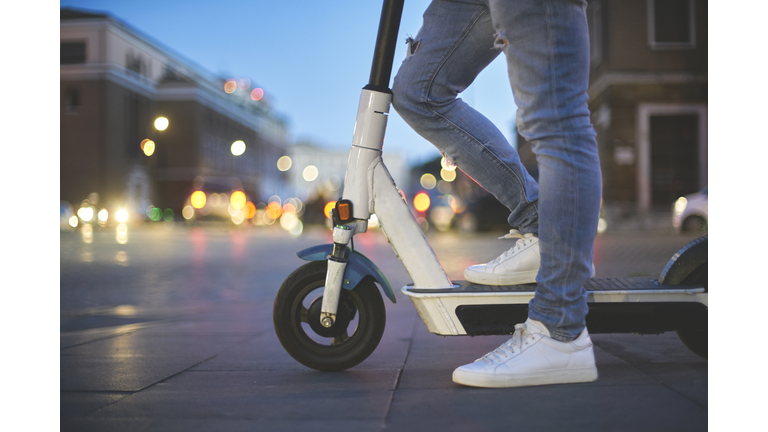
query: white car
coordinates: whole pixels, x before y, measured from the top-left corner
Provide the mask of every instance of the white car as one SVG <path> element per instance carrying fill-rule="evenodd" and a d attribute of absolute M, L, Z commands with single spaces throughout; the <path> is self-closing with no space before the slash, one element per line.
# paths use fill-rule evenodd
<path fill-rule="evenodd" d="M 708 188 L 706 185 L 702 190 L 696 193 L 681 197 L 674 203 L 672 211 L 673 214 L 672 219 L 673 226 L 676 232 L 701 232 L 707 230 L 708 220 Z"/>

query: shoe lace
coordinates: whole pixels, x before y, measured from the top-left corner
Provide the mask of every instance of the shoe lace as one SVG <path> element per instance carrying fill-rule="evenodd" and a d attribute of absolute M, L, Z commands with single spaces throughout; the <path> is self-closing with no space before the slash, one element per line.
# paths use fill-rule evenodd
<path fill-rule="evenodd" d="M 511 339 L 505 342 L 499 347 L 478 359 L 477 361 L 481 360 L 491 364 L 501 362 L 502 358 L 506 358 L 517 353 L 522 352 L 523 346 L 529 344 L 533 339 L 533 334 L 528 331 L 525 323 L 515 324 L 515 331 Z"/>
<path fill-rule="evenodd" d="M 507 239 L 516 238 L 518 239 L 514 246 L 508 250 L 504 252 L 498 257 L 491 261 L 489 264 L 497 264 L 505 259 L 510 256 L 520 251 L 523 247 L 528 245 L 530 241 L 535 238 L 533 234 L 529 233 L 523 234 L 518 230 L 514 229 L 510 229 L 509 233 L 503 236 L 499 237 L 499 239 Z"/>

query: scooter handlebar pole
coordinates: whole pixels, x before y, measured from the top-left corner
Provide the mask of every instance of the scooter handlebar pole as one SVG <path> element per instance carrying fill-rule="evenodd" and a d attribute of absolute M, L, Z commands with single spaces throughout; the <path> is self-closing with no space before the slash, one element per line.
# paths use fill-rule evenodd
<path fill-rule="evenodd" d="M 382 10 L 371 71 L 369 82 L 366 89 L 390 93 L 389 84 L 391 75 L 397 38 L 404 4 L 404 0 L 384 0 Z"/>

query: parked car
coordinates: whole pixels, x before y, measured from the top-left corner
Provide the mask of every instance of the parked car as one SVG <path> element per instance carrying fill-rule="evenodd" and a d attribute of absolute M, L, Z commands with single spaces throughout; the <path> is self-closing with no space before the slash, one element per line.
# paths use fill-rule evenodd
<path fill-rule="evenodd" d="M 708 226 L 708 188 L 706 185 L 702 190 L 696 193 L 680 197 L 674 204 L 672 210 L 672 220 L 673 226 L 677 232 L 699 232 L 706 231 Z"/>

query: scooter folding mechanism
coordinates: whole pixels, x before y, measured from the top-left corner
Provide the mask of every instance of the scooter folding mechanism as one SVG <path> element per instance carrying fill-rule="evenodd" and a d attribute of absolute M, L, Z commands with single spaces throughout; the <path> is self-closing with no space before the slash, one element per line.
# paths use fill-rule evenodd
<path fill-rule="evenodd" d="M 385 166 L 381 156 L 391 97 L 389 86 L 395 47 L 404 0 L 384 0 L 369 84 L 362 89 L 342 196 L 332 211 L 334 244 L 314 246 L 299 252 L 299 257 L 309 262 L 296 270 L 283 282 L 274 301 L 273 320 L 278 339 L 292 357 L 308 367 L 325 371 L 345 370 L 362 362 L 375 350 L 382 336 L 386 321 L 384 304 L 376 283 L 393 303 L 397 301 L 387 279 L 374 263 L 350 247 L 354 235 L 368 231 L 367 222 L 373 213 L 377 216 L 382 230 L 414 283 L 400 289 L 410 299 L 430 332 L 444 336 L 513 334 L 515 324 L 526 321 L 528 303 L 534 296 L 537 284 L 490 286 L 449 279 Z M 700 356 L 707 358 L 708 289 L 707 276 L 707 235 L 686 245 L 672 257 L 657 279 L 641 278 L 593 278 L 586 282 L 589 310 L 586 321 L 590 333 L 629 333 L 654 334 L 675 330 L 687 347 Z"/>

